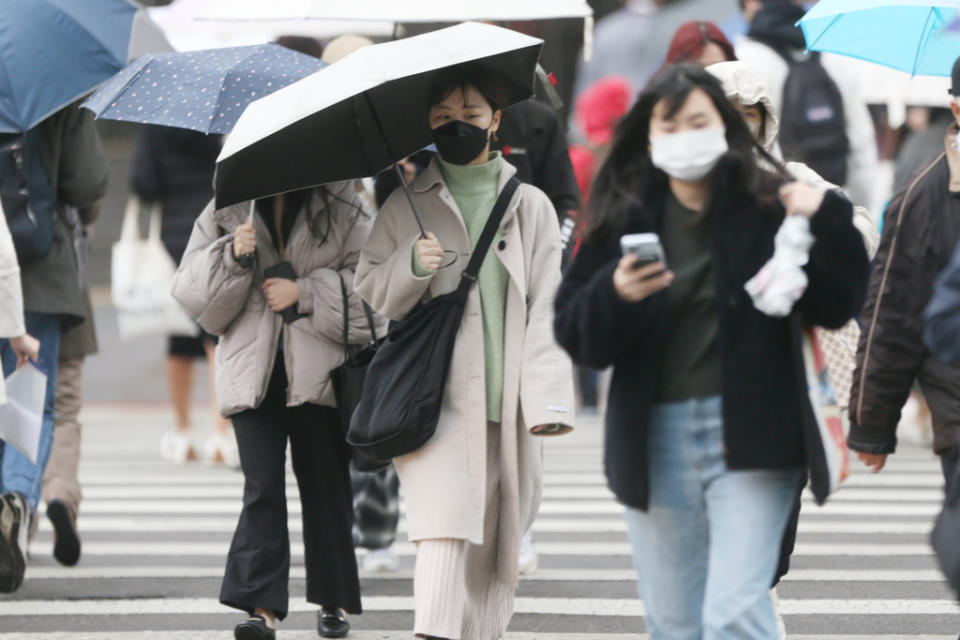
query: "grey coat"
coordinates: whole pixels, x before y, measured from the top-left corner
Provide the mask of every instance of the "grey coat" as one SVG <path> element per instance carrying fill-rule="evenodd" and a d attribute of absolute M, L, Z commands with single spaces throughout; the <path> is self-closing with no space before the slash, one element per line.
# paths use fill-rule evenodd
<path fill-rule="evenodd" d="M 74 229 L 65 216 L 65 207 L 69 205 L 84 212 L 104 197 L 107 188 L 108 166 L 95 125 L 92 112 L 71 105 L 45 120 L 28 134 L 28 142 L 35 141 L 49 175 L 57 203 L 53 244 L 49 253 L 42 258 L 22 266 L 22 277 L 25 311 L 65 315 L 69 325 L 84 320 L 85 313 L 74 245 Z"/>

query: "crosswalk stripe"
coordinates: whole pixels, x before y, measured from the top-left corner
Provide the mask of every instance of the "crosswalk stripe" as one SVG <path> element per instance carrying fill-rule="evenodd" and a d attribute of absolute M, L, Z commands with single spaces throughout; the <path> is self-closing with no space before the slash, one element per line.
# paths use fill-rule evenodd
<path fill-rule="evenodd" d="M 167 614 L 182 615 L 227 613 L 231 610 L 212 598 L 144 598 L 131 600 L 25 600 L 0 602 L 0 616 L 22 616 L 37 615 L 50 616 L 69 615 L 73 616 Z M 848 599 L 820 599 L 798 600 L 780 599 L 780 610 L 783 615 L 945 615 L 960 613 L 960 605 L 952 600 L 912 599 L 908 600 Z M 517 597 L 514 612 L 521 614 L 607 616 L 644 616 L 644 605 L 638 599 L 593 598 L 549 598 Z M 370 596 L 363 599 L 364 611 L 413 611 L 414 598 L 404 596 Z M 290 612 L 315 611 L 317 606 L 298 601 L 290 603 Z"/>
<path fill-rule="evenodd" d="M 234 640 L 233 631 L 214 631 L 197 629 L 177 631 L 100 632 L 92 633 L 79 632 L 57 633 L 2 633 L 3 640 Z M 507 632 L 503 640 L 598 640 L 649 640 L 648 634 L 596 633 Z M 409 640 L 410 630 L 351 630 L 349 637 L 353 640 Z M 877 635 L 790 634 L 790 640 L 877 640 Z M 883 640 L 956 640 L 955 635 L 893 635 L 883 634 Z M 282 628 L 283 639 L 302 640 L 316 640 L 315 630 L 301 630 Z"/>
<path fill-rule="evenodd" d="M 242 487 L 237 482 L 231 485 L 189 487 L 191 486 L 137 486 L 93 487 L 85 489 L 86 500 L 140 499 L 140 500 L 189 498 L 194 499 L 225 498 L 239 499 L 242 495 Z M 829 498 L 833 502 L 839 501 L 894 502 L 943 502 L 943 491 L 937 488 L 920 489 L 852 488 L 842 487 Z M 543 495 L 544 500 L 563 500 L 582 499 L 613 500 L 613 494 L 605 487 L 554 486 L 544 488 Z M 288 494 L 295 495 L 294 491 L 288 489 Z M 808 493 L 807 500 L 812 499 Z"/>
<path fill-rule="evenodd" d="M 223 578 L 223 566 L 202 567 L 190 566 L 80 566 L 76 567 L 29 567 L 27 576 L 28 580 L 59 580 L 153 578 L 159 579 L 172 578 Z M 943 574 L 936 570 L 847 570 L 825 569 L 792 569 L 783 580 L 787 583 L 796 582 L 943 582 Z M 521 582 L 634 582 L 636 575 L 632 569 L 539 569 L 522 577 Z M 414 574 L 410 569 L 391 572 L 371 573 L 361 571 L 360 578 L 366 580 L 412 580 Z M 291 567 L 290 574 L 293 579 L 305 579 L 304 567 Z"/>
<path fill-rule="evenodd" d="M 134 542 L 84 542 L 83 553 L 88 556 L 129 556 L 133 555 L 154 556 L 225 556 L 229 548 L 229 541 L 225 540 L 216 542 L 142 541 Z M 794 556 L 916 556 L 931 555 L 932 551 L 928 544 L 888 544 L 822 543 L 798 542 L 795 548 Z M 617 542 L 590 543 L 586 542 L 537 542 L 537 552 L 542 555 L 604 556 L 633 556 L 629 543 Z M 411 543 L 396 543 L 393 548 L 399 556 L 415 556 L 415 546 Z M 52 542 L 31 544 L 31 553 L 52 554 Z M 303 556 L 303 544 L 291 543 L 291 555 Z M 366 551 L 360 550 L 361 556 Z"/>
<path fill-rule="evenodd" d="M 236 529 L 237 518 L 185 517 L 170 518 L 135 516 L 118 517 L 112 516 L 82 516 L 78 522 L 79 529 L 85 533 L 146 533 L 153 532 L 174 533 L 202 532 L 213 533 L 231 533 Z M 894 521 L 879 523 L 875 521 L 860 521 L 815 520 L 810 519 L 799 522 L 799 533 L 840 534 L 870 534 L 880 532 L 886 534 L 928 534 L 932 527 L 932 521 Z M 627 531 L 623 518 L 599 519 L 538 518 L 532 527 L 535 533 L 621 533 Z M 288 529 L 292 532 L 302 532 L 302 521 L 294 516 L 288 522 Z M 39 526 L 41 532 L 52 532 L 50 520 L 42 519 Z M 407 522 L 402 518 L 397 530 L 402 533 L 407 531 Z"/>
<path fill-rule="evenodd" d="M 91 500 L 84 503 L 82 509 L 84 514 L 119 514 L 123 513 L 154 514 L 239 514 L 241 505 L 239 500 L 219 500 L 203 499 L 161 500 Z M 866 503 L 831 501 L 819 508 L 806 499 L 811 515 L 884 516 L 935 516 L 940 510 L 942 504 L 933 500 L 924 503 L 908 502 L 874 502 Z M 546 516 L 562 514 L 575 515 L 619 515 L 623 513 L 623 506 L 611 500 L 595 501 L 544 500 L 539 513 Z M 290 513 L 300 514 L 300 504 L 295 500 L 290 500 L 287 508 Z"/>

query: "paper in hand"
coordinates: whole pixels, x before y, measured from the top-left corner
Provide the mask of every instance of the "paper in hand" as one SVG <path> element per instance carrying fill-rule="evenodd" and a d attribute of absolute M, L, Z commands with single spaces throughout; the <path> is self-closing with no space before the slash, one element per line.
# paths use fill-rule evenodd
<path fill-rule="evenodd" d="M 7 403 L 0 406 L 0 439 L 19 450 L 36 465 L 37 462 L 42 424 L 44 402 L 47 382 L 47 376 L 31 362 L 17 369 L 6 378 Z"/>

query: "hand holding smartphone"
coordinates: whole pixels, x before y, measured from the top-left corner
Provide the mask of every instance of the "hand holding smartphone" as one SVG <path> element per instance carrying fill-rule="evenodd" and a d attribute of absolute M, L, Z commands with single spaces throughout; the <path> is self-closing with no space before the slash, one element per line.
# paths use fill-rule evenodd
<path fill-rule="evenodd" d="M 613 281 L 614 287 L 618 295 L 627 302 L 638 302 L 657 292 L 667 288 L 673 282 L 674 274 L 666 269 L 666 257 L 658 235 L 654 233 L 624 235 L 621 239 L 621 247 L 623 255 L 614 274 Z"/>

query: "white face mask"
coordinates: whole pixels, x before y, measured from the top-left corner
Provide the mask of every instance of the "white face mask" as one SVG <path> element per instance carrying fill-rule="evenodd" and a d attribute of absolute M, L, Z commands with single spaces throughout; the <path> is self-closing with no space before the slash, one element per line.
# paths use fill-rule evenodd
<path fill-rule="evenodd" d="M 753 136 L 759 143 L 763 144 L 765 141 L 761 137 L 761 130 L 763 126 L 763 123 L 758 121 L 748 121 L 747 124 L 748 128 Z"/>
<path fill-rule="evenodd" d="M 692 130 L 679 133 L 650 137 L 651 151 L 651 160 L 655 166 L 676 179 L 687 182 L 697 182 L 709 174 L 729 149 L 724 128 L 711 128 L 707 129 Z"/>

